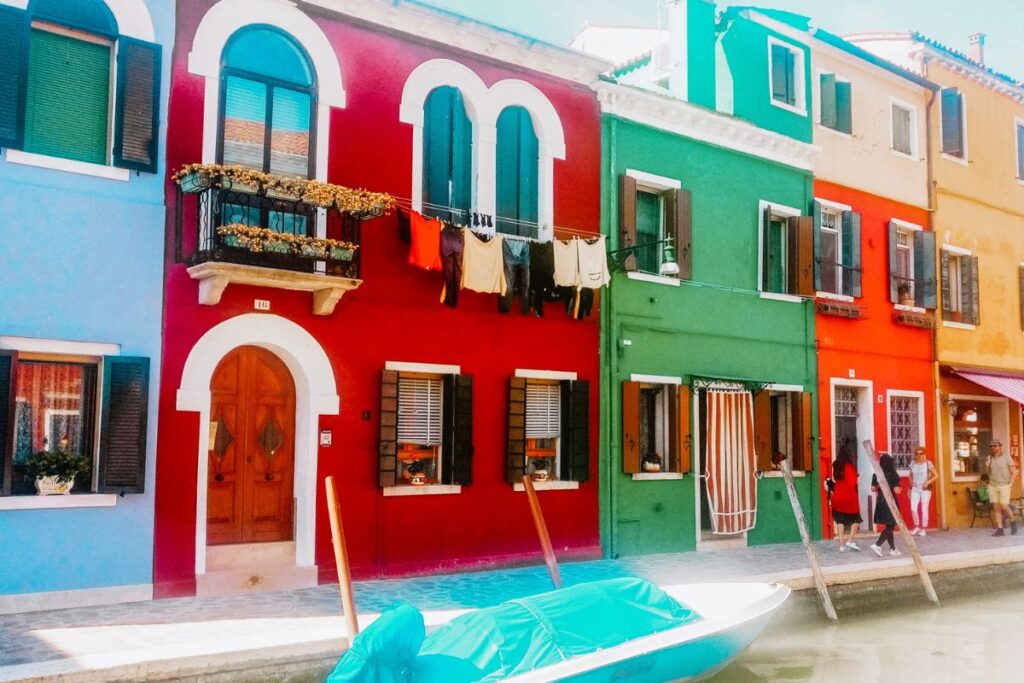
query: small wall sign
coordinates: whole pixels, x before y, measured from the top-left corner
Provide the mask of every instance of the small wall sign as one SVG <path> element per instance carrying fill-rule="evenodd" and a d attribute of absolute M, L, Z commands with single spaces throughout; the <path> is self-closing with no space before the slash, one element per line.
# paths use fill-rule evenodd
<path fill-rule="evenodd" d="M 269 311 L 271 307 L 269 300 L 261 299 L 254 299 L 254 309 L 261 311 Z"/>
<path fill-rule="evenodd" d="M 332 445 L 332 430 L 321 430 L 320 434 L 319 441 L 320 446 L 324 447 L 328 447 Z"/>

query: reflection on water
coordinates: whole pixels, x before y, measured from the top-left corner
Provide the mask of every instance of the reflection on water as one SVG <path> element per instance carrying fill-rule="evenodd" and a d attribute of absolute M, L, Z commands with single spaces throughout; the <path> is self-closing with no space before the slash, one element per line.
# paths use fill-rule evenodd
<path fill-rule="evenodd" d="M 834 683 L 884 681 L 888 682 L 938 683 L 983 680 L 991 683 L 1024 680 L 1024 591 L 944 601 L 940 608 L 928 607 L 922 594 L 922 607 L 901 609 L 897 611 L 841 617 L 838 625 L 819 623 L 805 626 L 781 623 L 770 626 L 751 648 L 730 667 L 712 679 L 713 683 L 752 683 L 760 681 Z"/>

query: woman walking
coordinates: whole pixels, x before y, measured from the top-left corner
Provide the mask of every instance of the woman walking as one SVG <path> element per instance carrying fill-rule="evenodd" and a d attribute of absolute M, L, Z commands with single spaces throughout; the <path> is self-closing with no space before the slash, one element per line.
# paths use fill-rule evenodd
<path fill-rule="evenodd" d="M 887 542 L 890 548 L 889 556 L 899 556 L 903 553 L 895 548 L 894 531 L 897 525 L 893 513 L 890 509 L 887 500 L 881 492 L 876 474 L 872 480 L 872 487 L 878 493 L 874 516 L 874 523 L 883 525 L 884 529 L 874 544 L 870 546 L 872 551 L 881 558 L 882 554 L 882 545 Z M 882 453 L 879 458 L 879 464 L 892 493 L 894 498 L 901 493 L 900 478 L 895 466 L 894 460 L 890 454 Z"/>
<path fill-rule="evenodd" d="M 911 481 L 910 502 L 912 515 L 914 524 L 913 535 L 926 536 L 926 530 L 929 520 L 929 511 L 933 485 L 938 479 L 937 473 L 932 463 L 926 459 L 926 453 L 924 447 L 918 447 L 915 452 L 914 460 L 911 466 Z"/>
<path fill-rule="evenodd" d="M 861 550 L 854 540 L 862 520 L 859 509 L 859 505 L 856 462 L 857 456 L 855 447 L 848 440 L 840 448 L 833 466 L 834 486 L 831 499 L 833 520 L 837 525 L 839 552 L 844 552 L 848 549 L 856 551 Z"/>

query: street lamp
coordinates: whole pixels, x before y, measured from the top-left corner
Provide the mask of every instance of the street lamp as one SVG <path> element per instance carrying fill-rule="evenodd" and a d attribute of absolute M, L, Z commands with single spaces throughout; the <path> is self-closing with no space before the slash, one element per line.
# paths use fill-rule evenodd
<path fill-rule="evenodd" d="M 678 275 L 680 271 L 676 258 L 676 252 L 674 242 L 674 238 L 670 236 L 664 239 L 624 248 L 608 252 L 608 256 L 612 259 L 614 266 L 622 270 L 624 261 L 641 249 L 652 247 L 661 244 L 665 245 L 662 254 L 662 260 L 659 267 L 659 275 L 673 277 Z"/>

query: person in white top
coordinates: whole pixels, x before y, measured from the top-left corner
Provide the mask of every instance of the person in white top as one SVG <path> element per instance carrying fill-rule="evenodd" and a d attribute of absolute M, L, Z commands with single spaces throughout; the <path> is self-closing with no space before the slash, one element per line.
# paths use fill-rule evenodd
<path fill-rule="evenodd" d="M 918 447 L 915 452 L 914 460 L 911 466 L 911 486 L 910 497 L 911 509 L 914 525 L 912 535 L 926 536 L 926 529 L 928 525 L 929 507 L 932 494 L 932 488 L 938 477 L 933 464 L 927 459 L 924 447 Z"/>

